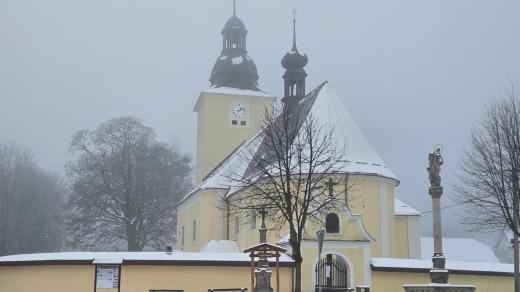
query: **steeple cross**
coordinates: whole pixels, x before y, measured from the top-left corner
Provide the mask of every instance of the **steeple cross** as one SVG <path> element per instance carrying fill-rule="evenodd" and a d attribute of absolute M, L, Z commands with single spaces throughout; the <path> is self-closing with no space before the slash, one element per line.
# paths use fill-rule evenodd
<path fill-rule="evenodd" d="M 266 207 L 262 207 L 259 212 L 261 215 L 261 228 L 266 228 L 265 223 L 265 217 L 268 213 L 266 209 L 264 208 Z"/>
<path fill-rule="evenodd" d="M 335 183 L 332 179 L 333 178 L 329 178 L 328 182 L 325 183 L 326 186 L 327 184 L 328 190 L 328 194 L 331 198 L 333 195 L 333 191 L 334 185 L 335 185 L 339 183 Z"/>

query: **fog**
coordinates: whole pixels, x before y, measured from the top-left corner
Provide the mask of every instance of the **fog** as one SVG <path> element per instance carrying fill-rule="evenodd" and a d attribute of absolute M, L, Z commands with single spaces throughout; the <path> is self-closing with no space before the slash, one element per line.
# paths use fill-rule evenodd
<path fill-rule="evenodd" d="M 427 193 L 427 153 L 438 143 L 443 144 L 445 161 L 442 174 L 446 182 L 444 204 L 449 206 L 463 148 L 468 145 L 471 129 L 479 121 L 489 96 L 505 96 L 513 85 L 520 88 L 520 2 L 514 0 L 492 1 L 443 0 L 433 1 L 353 1 L 271 0 L 253 1 L 237 0 L 237 13 L 248 29 L 248 53 L 256 63 L 260 77 L 259 86 L 265 91 L 280 97 L 283 87 L 280 59 L 291 47 L 292 9 L 296 7 L 298 47 L 309 55 L 307 89 L 329 80 L 360 127 L 383 159 L 402 181 L 396 195 L 420 211 L 429 211 L 431 202 Z M 64 175 L 63 166 L 71 157 L 68 151 L 72 133 L 79 129 L 91 129 L 111 118 L 124 115 L 133 115 L 155 130 L 162 141 L 175 141 L 186 152 L 195 154 L 196 116 L 192 110 L 200 91 L 209 87 L 209 73 L 221 49 L 221 30 L 232 13 L 232 0 L 75 1 L 63 0 L 34 1 L 0 0 L 0 143 L 14 142 L 31 149 L 43 168 Z"/>

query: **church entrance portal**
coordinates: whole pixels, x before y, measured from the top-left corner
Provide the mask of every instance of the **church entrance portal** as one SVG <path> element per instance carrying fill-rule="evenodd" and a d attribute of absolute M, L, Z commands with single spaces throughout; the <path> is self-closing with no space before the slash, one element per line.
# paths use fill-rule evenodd
<path fill-rule="evenodd" d="M 348 266 L 344 259 L 337 255 L 328 254 L 322 257 L 320 262 L 318 262 L 315 268 L 315 276 L 316 282 L 315 291 L 318 292 L 320 284 L 321 282 L 322 292 L 336 292 L 347 291 L 348 286 L 349 282 L 348 276 L 349 272 L 348 270 Z"/>

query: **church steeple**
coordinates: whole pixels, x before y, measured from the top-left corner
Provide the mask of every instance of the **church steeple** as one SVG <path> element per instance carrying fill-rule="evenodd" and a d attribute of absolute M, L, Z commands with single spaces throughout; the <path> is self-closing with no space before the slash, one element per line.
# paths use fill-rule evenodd
<path fill-rule="evenodd" d="M 233 16 L 229 18 L 221 32 L 223 39 L 221 53 L 216 62 L 211 73 L 210 82 L 213 87 L 230 87 L 242 89 L 259 90 L 257 86 L 258 76 L 256 66 L 252 59 L 247 54 L 246 40 L 247 32 L 244 24 L 236 15 L 236 4 L 234 0 L 233 7 Z"/>
<path fill-rule="evenodd" d="M 282 65 L 286 70 L 283 76 L 284 82 L 284 95 L 283 102 L 286 107 L 291 107 L 292 104 L 296 103 L 305 96 L 305 80 L 307 75 L 304 69 L 308 61 L 308 57 L 306 55 L 299 52 L 296 43 L 296 19 L 294 15 L 293 22 L 293 43 L 292 50 L 284 55 L 281 61 Z"/>

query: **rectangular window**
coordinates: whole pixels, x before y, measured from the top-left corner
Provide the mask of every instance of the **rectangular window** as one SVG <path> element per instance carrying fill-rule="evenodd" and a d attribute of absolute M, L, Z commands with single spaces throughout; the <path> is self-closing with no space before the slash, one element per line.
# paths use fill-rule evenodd
<path fill-rule="evenodd" d="M 240 121 L 240 125 L 243 126 L 247 125 L 246 124 L 246 121 Z"/>
<path fill-rule="evenodd" d="M 232 120 L 232 125 L 237 125 L 237 120 Z"/>
<path fill-rule="evenodd" d="M 192 240 L 195 241 L 196 239 L 196 221 L 193 221 L 193 233 Z"/>

